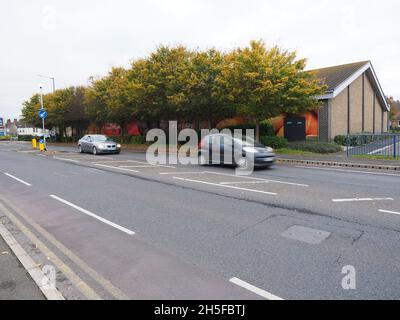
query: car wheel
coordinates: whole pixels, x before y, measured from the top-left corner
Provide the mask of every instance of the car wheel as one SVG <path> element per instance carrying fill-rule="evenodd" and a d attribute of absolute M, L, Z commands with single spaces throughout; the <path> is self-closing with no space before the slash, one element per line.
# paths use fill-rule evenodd
<path fill-rule="evenodd" d="M 97 155 L 98 153 L 97 148 L 96 150 L 96 146 L 95 148 L 94 146 L 92 151 L 93 155 Z"/>
<path fill-rule="evenodd" d="M 205 155 L 201 154 L 200 154 L 198 158 L 199 165 L 202 166 L 208 165 L 209 163 Z"/>
<path fill-rule="evenodd" d="M 83 150 L 81 145 L 78 146 L 79 153 L 83 153 Z"/>

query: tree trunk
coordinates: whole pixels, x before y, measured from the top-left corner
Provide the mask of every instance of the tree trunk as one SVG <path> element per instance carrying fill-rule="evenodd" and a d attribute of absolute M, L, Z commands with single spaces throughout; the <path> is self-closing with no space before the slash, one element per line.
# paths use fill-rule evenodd
<path fill-rule="evenodd" d="M 124 124 L 123 122 L 119 124 L 120 126 L 120 137 L 121 143 L 124 143 Z"/>
<path fill-rule="evenodd" d="M 257 137 L 255 137 L 257 142 L 260 142 L 260 123 L 259 119 L 256 119 L 255 121 L 256 129 L 255 136 Z"/>
<path fill-rule="evenodd" d="M 212 121 L 210 117 L 208 119 L 208 129 L 211 130 L 212 128 Z"/>

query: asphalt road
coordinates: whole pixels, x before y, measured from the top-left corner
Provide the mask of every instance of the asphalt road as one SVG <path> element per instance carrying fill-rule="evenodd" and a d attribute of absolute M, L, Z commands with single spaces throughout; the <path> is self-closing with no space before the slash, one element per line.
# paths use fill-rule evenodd
<path fill-rule="evenodd" d="M 400 299 L 400 175 L 393 172 L 351 170 L 343 169 L 277 165 L 269 170 L 256 171 L 251 177 L 237 177 L 232 168 L 187 166 L 148 166 L 144 154 L 126 154 L 95 157 L 77 154 L 73 149 L 62 148 L 69 152 L 44 156 L 25 152 L 26 144 L 0 144 L 0 195 L 15 211 L 31 221 L 65 249 L 61 253 L 73 258 L 63 260 L 73 268 L 77 268 L 81 277 L 95 289 L 100 282 L 103 291 L 97 290 L 101 297 L 149 299 L 244 299 L 267 298 L 298 299 Z M 343 270 L 347 266 L 354 266 L 356 273 L 356 290 L 346 290 L 342 288 Z"/>

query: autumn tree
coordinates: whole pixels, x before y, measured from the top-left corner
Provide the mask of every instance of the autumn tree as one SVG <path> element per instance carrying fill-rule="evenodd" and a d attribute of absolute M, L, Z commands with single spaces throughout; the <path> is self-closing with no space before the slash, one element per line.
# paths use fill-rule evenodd
<path fill-rule="evenodd" d="M 314 98 L 325 91 L 325 87 L 311 73 L 303 71 L 306 65 L 306 59 L 296 59 L 296 53 L 283 50 L 278 47 L 267 48 L 262 41 L 251 41 L 250 46 L 243 49 L 239 48 L 226 55 L 226 63 L 221 75 L 218 80 L 225 89 L 226 98 L 236 105 L 240 113 L 252 119 L 256 126 L 256 137 L 259 141 L 260 131 L 260 124 L 263 120 L 285 114 L 300 114 L 319 107 L 319 102 Z"/>
<path fill-rule="evenodd" d="M 171 120 L 177 120 L 183 113 L 188 102 L 185 92 L 187 85 L 187 80 L 190 72 L 189 67 L 191 53 L 184 46 L 171 47 L 163 46 L 158 48 L 156 52 L 152 53 L 148 59 L 134 62 L 130 74 L 130 80 L 133 82 L 135 90 L 135 96 L 140 102 L 136 113 L 148 121 Z"/>
<path fill-rule="evenodd" d="M 23 102 L 22 107 L 22 121 L 26 123 L 28 123 L 35 126 L 39 126 L 41 122 L 38 116 L 38 113 L 40 109 L 40 98 L 39 94 L 34 94 L 30 99 Z"/>
<path fill-rule="evenodd" d="M 183 111 L 186 116 L 195 121 L 207 120 L 209 129 L 215 127 L 217 120 L 233 116 L 235 114 L 235 110 L 224 97 L 221 93 L 220 83 L 216 80 L 221 74 L 225 60 L 223 54 L 215 49 L 205 51 L 195 52 L 190 61 L 190 71 L 188 75 L 187 84 L 185 90 L 185 94 L 188 100 Z"/>

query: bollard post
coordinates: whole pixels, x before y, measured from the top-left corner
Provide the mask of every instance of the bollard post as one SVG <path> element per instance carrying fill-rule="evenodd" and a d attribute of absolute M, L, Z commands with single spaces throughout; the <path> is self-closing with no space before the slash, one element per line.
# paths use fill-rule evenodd
<path fill-rule="evenodd" d="M 395 160 L 397 157 L 397 137 L 395 134 L 393 137 L 393 151 L 394 149 L 393 153 Z"/>
<path fill-rule="evenodd" d="M 39 145 L 39 149 L 41 152 L 45 151 L 45 145 L 44 141 L 40 140 Z"/>
<path fill-rule="evenodd" d="M 36 139 L 32 139 L 32 147 L 33 149 L 37 149 L 37 143 Z"/>

